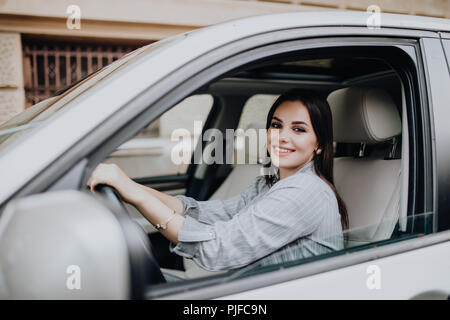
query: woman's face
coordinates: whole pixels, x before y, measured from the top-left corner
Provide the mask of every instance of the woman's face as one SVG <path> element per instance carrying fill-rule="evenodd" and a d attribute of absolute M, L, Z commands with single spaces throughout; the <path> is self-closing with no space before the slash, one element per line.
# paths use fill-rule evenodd
<path fill-rule="evenodd" d="M 293 173 L 313 159 L 315 151 L 318 147 L 318 143 L 317 138 L 312 126 L 308 110 L 304 104 L 300 101 L 286 101 L 278 106 L 271 120 L 267 134 L 267 144 L 272 163 L 280 169 L 280 178 L 283 178 Z M 318 152 L 322 151 L 319 148 Z"/>

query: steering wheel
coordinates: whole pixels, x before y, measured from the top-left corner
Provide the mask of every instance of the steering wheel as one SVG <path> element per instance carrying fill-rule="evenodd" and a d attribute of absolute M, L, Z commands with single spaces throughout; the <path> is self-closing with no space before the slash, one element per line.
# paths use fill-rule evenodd
<path fill-rule="evenodd" d="M 132 297 L 138 299 L 142 299 L 146 284 L 156 284 L 166 282 L 159 265 L 153 253 L 153 249 L 152 245 L 143 229 L 130 217 L 118 192 L 111 186 L 104 184 L 99 184 L 94 188 L 98 193 L 106 199 L 105 204 L 114 214 L 118 220 L 122 228 L 128 248 L 130 260 L 131 273 Z"/>

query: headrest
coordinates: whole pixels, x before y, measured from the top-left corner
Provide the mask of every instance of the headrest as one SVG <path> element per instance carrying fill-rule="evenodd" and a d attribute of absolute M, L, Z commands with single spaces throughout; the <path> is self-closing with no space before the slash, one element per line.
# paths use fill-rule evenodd
<path fill-rule="evenodd" d="M 401 120 L 396 106 L 392 98 L 387 92 L 382 89 L 376 88 L 363 88 L 351 87 L 334 91 L 327 97 L 329 102 L 333 117 L 333 129 L 334 139 L 336 142 L 351 143 L 375 143 L 389 140 L 401 133 Z"/>

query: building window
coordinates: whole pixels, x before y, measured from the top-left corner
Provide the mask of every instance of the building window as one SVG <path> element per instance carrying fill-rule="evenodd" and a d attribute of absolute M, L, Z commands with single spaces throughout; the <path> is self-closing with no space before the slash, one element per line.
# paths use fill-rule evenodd
<path fill-rule="evenodd" d="M 77 44 L 70 43 L 29 40 L 24 36 L 22 45 L 23 49 L 24 84 L 26 100 L 26 108 L 56 94 L 59 91 L 75 83 L 101 68 L 111 63 L 127 53 L 137 48 L 139 46 L 121 45 L 111 45 L 85 44 L 81 43 Z"/>

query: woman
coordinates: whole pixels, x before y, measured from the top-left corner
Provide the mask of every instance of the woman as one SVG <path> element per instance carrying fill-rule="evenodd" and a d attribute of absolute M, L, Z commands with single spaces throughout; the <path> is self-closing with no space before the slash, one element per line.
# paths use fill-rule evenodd
<path fill-rule="evenodd" d="M 92 191 L 98 183 L 112 185 L 126 202 L 134 205 L 171 243 L 171 251 L 193 260 L 204 269 L 215 270 L 238 268 L 267 256 L 262 262 L 271 263 L 302 258 L 342 249 L 343 245 L 342 230 L 348 226 L 346 209 L 333 184 L 333 142 L 331 112 L 327 101 L 313 92 L 295 88 L 280 96 L 271 107 L 267 117 L 267 154 L 271 160 L 264 166 L 277 168 L 274 175 L 258 176 L 244 192 L 227 200 L 198 201 L 186 196 L 171 196 L 138 184 L 127 177 L 116 165 L 100 164 L 93 172 L 88 182 Z"/>

